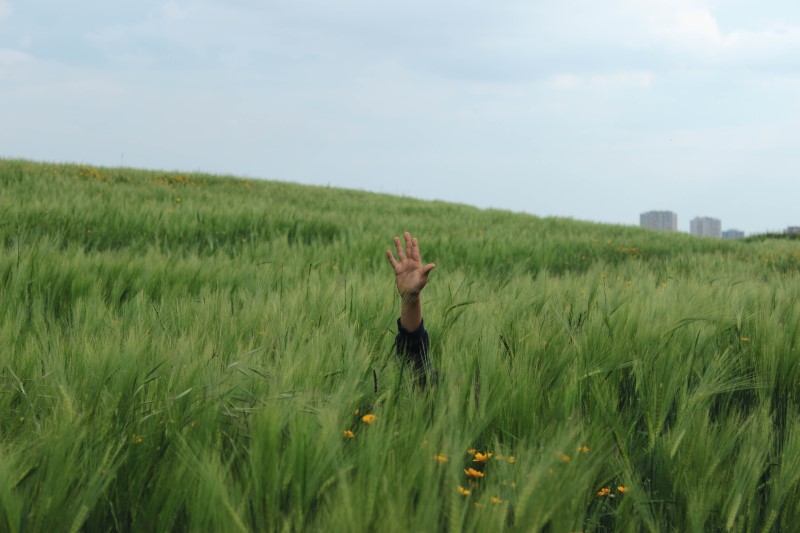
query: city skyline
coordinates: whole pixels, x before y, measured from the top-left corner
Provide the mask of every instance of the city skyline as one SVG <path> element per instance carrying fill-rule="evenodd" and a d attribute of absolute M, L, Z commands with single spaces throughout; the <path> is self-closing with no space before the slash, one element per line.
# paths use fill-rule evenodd
<path fill-rule="evenodd" d="M 678 229 L 678 214 L 670 210 L 651 210 L 640 214 L 639 227 L 660 231 L 687 233 L 699 236 L 708 236 L 726 239 L 736 239 L 751 235 L 763 233 L 800 233 L 800 226 L 788 226 L 784 228 L 758 232 L 746 232 L 734 226 L 724 226 L 720 218 L 705 216 L 695 216 L 690 220 L 688 232 Z"/>

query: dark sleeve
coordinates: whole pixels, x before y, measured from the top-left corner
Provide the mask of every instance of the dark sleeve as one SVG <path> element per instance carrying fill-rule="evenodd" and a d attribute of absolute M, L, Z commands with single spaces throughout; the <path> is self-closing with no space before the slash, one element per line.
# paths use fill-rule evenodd
<path fill-rule="evenodd" d="M 416 331 L 410 332 L 404 329 L 401 324 L 400 319 L 397 320 L 398 332 L 396 338 L 396 352 L 399 357 L 413 368 L 416 377 L 423 386 L 426 381 L 426 374 L 431 371 L 431 366 L 429 356 L 429 347 L 430 343 L 428 334 L 424 327 L 424 320 L 420 325 Z"/>

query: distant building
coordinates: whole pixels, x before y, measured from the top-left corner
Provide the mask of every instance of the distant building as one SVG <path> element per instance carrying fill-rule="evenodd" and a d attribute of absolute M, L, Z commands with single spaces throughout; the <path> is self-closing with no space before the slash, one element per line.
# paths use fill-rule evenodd
<path fill-rule="evenodd" d="M 788 234 L 800 234 L 800 226 L 789 226 L 786 230 L 787 235 Z"/>
<path fill-rule="evenodd" d="M 734 229 L 729 229 L 722 232 L 722 238 L 731 240 L 740 239 L 744 238 L 744 232 L 740 230 Z"/>
<path fill-rule="evenodd" d="M 677 231 L 677 214 L 670 211 L 650 211 L 640 215 L 640 225 L 645 228 L 663 231 Z"/>
<path fill-rule="evenodd" d="M 720 219 L 708 217 L 696 217 L 690 221 L 690 233 L 697 236 L 708 237 L 721 237 L 721 223 Z"/>

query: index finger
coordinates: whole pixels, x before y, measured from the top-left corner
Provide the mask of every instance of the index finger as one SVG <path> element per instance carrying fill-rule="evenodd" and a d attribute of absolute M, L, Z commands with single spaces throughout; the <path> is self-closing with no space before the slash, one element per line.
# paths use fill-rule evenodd
<path fill-rule="evenodd" d="M 399 264 L 393 255 L 391 249 L 387 249 L 386 252 L 387 258 L 389 262 L 393 268 L 396 268 Z"/>

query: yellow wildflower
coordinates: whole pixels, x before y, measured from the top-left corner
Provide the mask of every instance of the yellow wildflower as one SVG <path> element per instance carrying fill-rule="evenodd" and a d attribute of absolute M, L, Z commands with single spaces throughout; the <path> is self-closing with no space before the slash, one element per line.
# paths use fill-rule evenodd
<path fill-rule="evenodd" d="M 464 470 L 465 473 L 468 477 L 477 479 L 478 478 L 482 478 L 484 477 L 484 473 L 480 471 L 474 469 L 470 467 L 470 468 Z"/>
<path fill-rule="evenodd" d="M 470 494 L 471 492 L 470 490 L 463 487 L 459 485 L 458 487 L 458 491 L 460 495 L 466 496 Z"/>
<path fill-rule="evenodd" d="M 623 493 L 625 493 L 631 490 L 626 487 L 621 485 L 617 487 L 618 492 Z"/>
<path fill-rule="evenodd" d="M 475 455 L 476 453 L 476 449 L 472 448 L 474 449 L 468 449 L 467 452 L 468 453 L 472 455 Z"/>
<path fill-rule="evenodd" d="M 583 445 L 577 448 L 577 451 L 581 453 L 586 454 L 589 452 L 589 448 L 587 446 Z"/>
<path fill-rule="evenodd" d="M 608 495 L 611 491 L 609 488 L 605 487 L 604 486 L 601 490 L 596 493 L 600 497 Z"/>
<path fill-rule="evenodd" d="M 500 498 L 496 497 L 491 497 L 490 500 L 490 502 L 494 504 L 498 504 L 502 503 L 502 500 Z"/>
<path fill-rule="evenodd" d="M 750 338 L 746 337 L 741 337 L 740 341 L 741 340 L 743 342 L 750 342 Z"/>
<path fill-rule="evenodd" d="M 372 414 L 365 414 L 365 415 L 361 417 L 362 422 L 366 423 L 367 424 L 371 424 L 377 419 L 376 415 Z"/>
<path fill-rule="evenodd" d="M 506 458 L 506 460 L 507 462 L 513 464 L 516 462 L 515 456 L 510 456 Z"/>
<path fill-rule="evenodd" d="M 560 460 L 564 463 L 566 463 L 570 462 L 571 458 L 570 456 L 565 454 L 561 452 L 559 452 L 559 456 Z"/>
<path fill-rule="evenodd" d="M 142 443 L 143 442 L 143 438 L 142 436 L 137 434 L 133 434 L 131 438 L 131 442 L 134 444 L 138 445 Z"/>
<path fill-rule="evenodd" d="M 438 455 L 434 455 L 433 459 L 437 462 L 440 463 L 447 463 L 449 458 L 445 455 L 441 454 L 436 454 Z"/>
<path fill-rule="evenodd" d="M 354 437 L 355 435 L 355 433 L 353 431 L 349 430 L 344 430 L 343 433 L 343 437 L 347 439 L 350 439 Z"/>
<path fill-rule="evenodd" d="M 474 457 L 473 462 L 485 462 L 493 456 L 492 452 L 488 452 L 485 454 L 478 452 L 473 455 L 475 456 Z"/>

